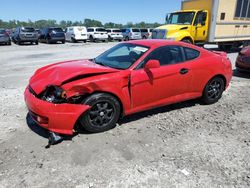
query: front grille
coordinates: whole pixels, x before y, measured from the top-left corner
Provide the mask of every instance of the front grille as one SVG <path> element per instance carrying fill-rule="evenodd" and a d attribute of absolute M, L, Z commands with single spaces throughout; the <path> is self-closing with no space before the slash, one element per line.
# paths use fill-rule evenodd
<path fill-rule="evenodd" d="M 152 31 L 152 39 L 166 39 L 167 34 L 167 30 L 161 29 L 156 29 Z"/>

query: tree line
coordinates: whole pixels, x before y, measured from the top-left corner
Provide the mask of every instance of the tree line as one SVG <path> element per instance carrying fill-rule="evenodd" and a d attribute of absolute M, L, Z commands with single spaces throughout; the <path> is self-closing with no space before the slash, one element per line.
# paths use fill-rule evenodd
<path fill-rule="evenodd" d="M 137 23 L 129 22 L 126 24 L 119 24 L 111 22 L 106 23 L 104 24 L 100 21 L 94 19 L 90 19 L 86 18 L 88 19 L 84 19 L 84 21 L 74 21 L 76 22 L 61 20 L 63 21 L 58 22 L 55 20 L 42 20 L 32 21 L 30 20 L 26 21 L 12 20 L 8 21 L 4 21 L 0 19 L 0 28 L 5 28 L 10 29 L 15 28 L 19 26 L 23 26 L 25 27 L 27 26 L 36 28 L 51 27 L 59 27 L 64 28 L 72 26 L 76 26 L 95 27 L 116 28 L 128 28 L 132 27 L 139 28 L 155 28 L 161 25 L 162 24 L 156 23 L 147 23 L 143 22 Z"/>

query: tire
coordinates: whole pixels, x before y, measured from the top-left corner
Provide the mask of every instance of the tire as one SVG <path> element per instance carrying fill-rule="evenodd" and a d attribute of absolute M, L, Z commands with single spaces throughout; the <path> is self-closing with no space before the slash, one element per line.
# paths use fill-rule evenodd
<path fill-rule="evenodd" d="M 51 44 L 51 41 L 47 38 L 46 37 L 46 42 L 47 44 Z"/>
<path fill-rule="evenodd" d="M 79 121 L 81 126 L 86 130 L 93 133 L 97 133 L 106 131 L 111 129 L 115 127 L 118 120 L 120 116 L 121 108 L 120 104 L 117 99 L 113 96 L 109 94 L 102 93 L 98 93 L 90 96 L 86 99 L 82 103 L 91 106 L 91 108 L 80 117 Z"/>
<path fill-rule="evenodd" d="M 180 41 L 190 44 L 194 44 L 193 43 L 189 38 L 185 38 Z"/>
<path fill-rule="evenodd" d="M 113 40 L 109 35 L 108 40 L 110 42 Z"/>
<path fill-rule="evenodd" d="M 217 102 L 221 98 L 223 93 L 225 89 L 225 83 L 223 79 L 224 78 L 219 77 L 215 77 L 209 81 L 206 86 L 203 92 L 202 101 L 206 104 L 213 104 Z"/>
<path fill-rule="evenodd" d="M 125 41 L 129 41 L 129 37 L 127 37 L 129 36 L 125 37 Z"/>
<path fill-rule="evenodd" d="M 63 43 L 61 44 L 65 44 L 65 40 L 61 41 Z"/>
<path fill-rule="evenodd" d="M 37 41 L 35 41 L 35 44 L 38 45 L 40 43 Z"/>
<path fill-rule="evenodd" d="M 10 41 L 6 44 L 10 46 L 11 45 L 11 41 Z"/>
<path fill-rule="evenodd" d="M 22 43 L 20 39 L 18 39 L 17 44 L 20 45 L 22 44 L 20 43 Z"/>
<path fill-rule="evenodd" d="M 76 43 L 76 40 L 72 37 L 71 36 L 71 41 L 72 43 Z"/>
<path fill-rule="evenodd" d="M 94 42 L 94 39 L 92 35 L 89 37 L 90 42 Z"/>
<path fill-rule="evenodd" d="M 85 43 L 88 41 L 86 40 L 82 41 Z"/>
<path fill-rule="evenodd" d="M 144 40 L 148 38 L 145 36 L 143 36 L 142 39 L 144 39 Z"/>

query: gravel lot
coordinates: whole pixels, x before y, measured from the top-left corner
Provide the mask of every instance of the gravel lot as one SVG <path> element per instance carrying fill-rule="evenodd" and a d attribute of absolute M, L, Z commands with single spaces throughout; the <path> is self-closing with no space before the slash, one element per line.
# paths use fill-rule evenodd
<path fill-rule="evenodd" d="M 28 126 L 27 110 L 24 103 L 23 94 L 29 78 L 37 68 L 55 62 L 74 59 L 91 58 L 111 47 L 117 43 L 77 44 L 68 43 L 64 45 L 58 44 L 53 45 L 40 44 L 36 46 L 24 45 L 0 46 L 0 90 L 1 96 L 0 103 L 1 107 L 0 118 L 0 187 L 78 187 L 209 187 L 250 187 L 250 75 L 235 73 L 229 89 L 224 93 L 223 97 L 218 103 L 209 106 L 201 105 L 197 100 L 176 104 L 127 117 L 120 122 L 118 127 L 110 131 L 99 134 L 91 134 L 83 133 L 48 149 L 44 149 L 48 142 L 41 129 L 35 125 Z M 234 64 L 237 55 L 236 51 L 228 54 Z"/>

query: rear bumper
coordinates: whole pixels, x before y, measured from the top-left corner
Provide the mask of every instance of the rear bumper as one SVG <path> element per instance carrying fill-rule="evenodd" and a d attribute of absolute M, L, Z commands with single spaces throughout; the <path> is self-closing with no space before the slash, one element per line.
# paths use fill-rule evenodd
<path fill-rule="evenodd" d="M 65 36 L 63 35 L 59 35 L 61 36 L 47 36 L 47 40 L 48 39 L 51 41 L 55 41 L 53 42 L 60 41 L 65 41 Z"/>
<path fill-rule="evenodd" d="M 131 36 L 130 39 L 133 40 L 139 40 L 143 38 L 140 36 Z"/>
<path fill-rule="evenodd" d="M 74 126 L 80 116 L 86 111 L 90 108 L 90 107 L 86 105 L 66 104 L 55 104 L 44 101 L 37 98 L 32 94 L 30 92 L 28 88 L 26 88 L 24 95 L 26 104 L 33 119 L 35 121 L 42 127 L 50 131 L 55 132 L 61 134 L 65 134 L 72 135 Z M 46 119 L 46 121 L 43 120 Z"/>
<path fill-rule="evenodd" d="M 34 42 L 38 41 L 38 38 L 20 38 L 20 41 L 23 42 Z"/>
<path fill-rule="evenodd" d="M 6 37 L 0 37 L 0 43 L 4 43 L 12 41 L 9 39 L 11 38 Z"/>
<path fill-rule="evenodd" d="M 87 38 L 87 34 L 86 36 L 76 36 L 74 39 L 78 41 L 87 40 L 88 36 Z"/>

